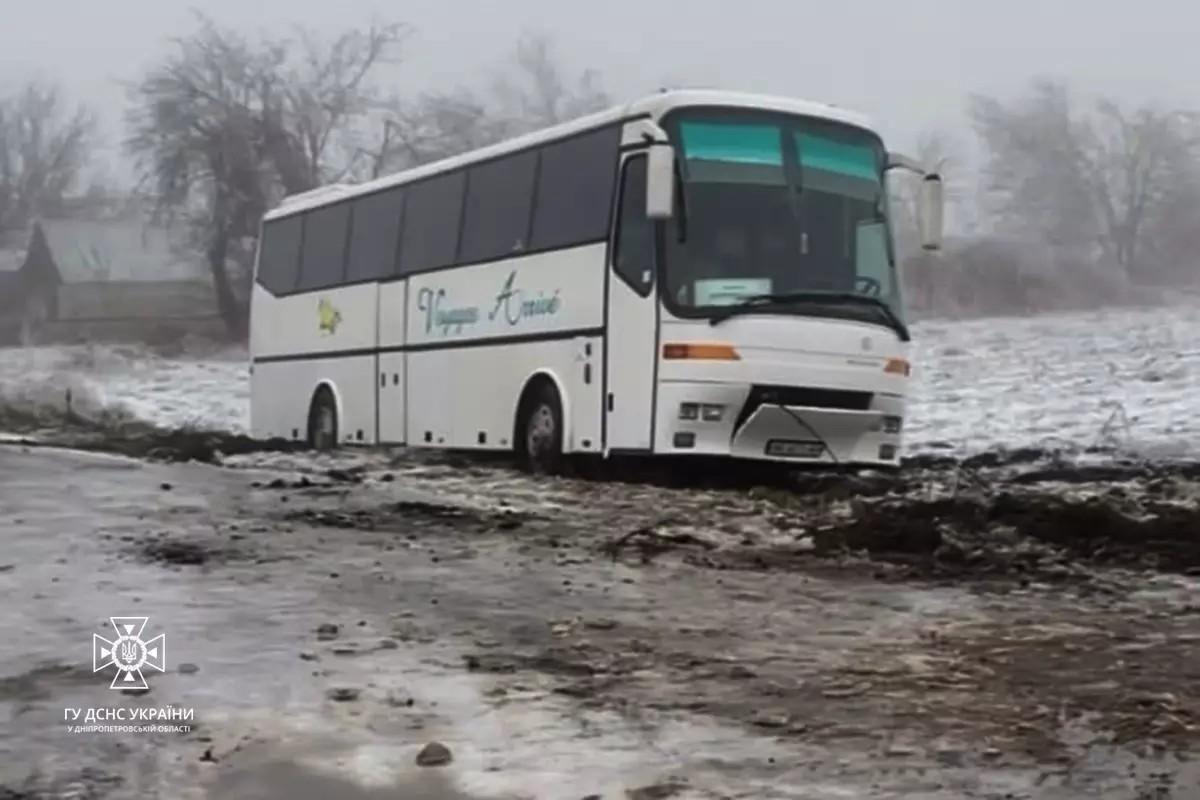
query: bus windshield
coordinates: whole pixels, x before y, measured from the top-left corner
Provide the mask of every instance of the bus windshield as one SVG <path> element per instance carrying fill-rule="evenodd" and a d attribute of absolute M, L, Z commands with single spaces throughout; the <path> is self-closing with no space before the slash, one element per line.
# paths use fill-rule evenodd
<path fill-rule="evenodd" d="M 724 317 L 740 303 L 761 312 L 814 314 L 888 323 L 879 317 L 902 320 L 901 296 L 895 268 L 884 181 L 886 153 L 880 140 L 868 131 L 829 121 L 766 112 L 721 109 L 676 111 L 664 123 L 676 147 L 681 179 L 681 196 L 672 235 L 666 236 L 664 286 L 666 306 L 682 316 Z"/>

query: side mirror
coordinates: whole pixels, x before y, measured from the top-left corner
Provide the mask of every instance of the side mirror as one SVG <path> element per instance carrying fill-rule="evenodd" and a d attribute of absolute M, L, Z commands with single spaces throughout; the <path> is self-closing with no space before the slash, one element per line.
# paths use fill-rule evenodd
<path fill-rule="evenodd" d="M 932 251 L 940 250 L 942 246 L 944 218 L 944 187 L 941 177 L 935 173 L 925 174 L 921 182 L 918 198 L 918 222 L 921 247 L 925 250 Z"/>
<path fill-rule="evenodd" d="M 674 216 L 675 170 L 675 159 L 674 148 L 667 142 L 654 142 L 649 148 L 647 161 L 646 208 L 647 217 L 652 220 L 667 220 Z"/>

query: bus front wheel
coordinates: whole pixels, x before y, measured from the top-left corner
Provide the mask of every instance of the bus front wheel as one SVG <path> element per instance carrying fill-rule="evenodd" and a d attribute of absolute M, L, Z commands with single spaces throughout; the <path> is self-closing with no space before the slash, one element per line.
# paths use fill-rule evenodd
<path fill-rule="evenodd" d="M 563 429 L 561 403 L 556 389 L 548 383 L 544 383 L 534 389 L 521 414 L 517 444 L 518 455 L 523 467 L 535 474 L 553 474 L 560 471 L 562 460 L 562 435 Z"/>
<path fill-rule="evenodd" d="M 336 404 L 332 393 L 328 388 L 323 386 L 316 392 L 311 406 L 309 418 L 308 443 L 311 448 L 320 451 L 328 451 L 334 449 L 338 442 L 338 424 Z"/>

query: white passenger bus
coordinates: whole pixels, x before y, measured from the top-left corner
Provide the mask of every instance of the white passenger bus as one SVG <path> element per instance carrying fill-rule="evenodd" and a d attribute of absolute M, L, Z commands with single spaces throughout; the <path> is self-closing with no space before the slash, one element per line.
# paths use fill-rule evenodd
<path fill-rule="evenodd" d="M 252 434 L 304 440 L 320 449 L 346 443 L 512 451 L 533 470 L 553 471 L 568 454 L 705 455 L 799 463 L 896 465 L 899 453 L 909 369 L 908 341 L 885 182 L 894 167 L 921 172 L 912 160 L 889 154 L 865 118 L 839 108 L 802 101 L 719 92 L 680 91 L 657 94 L 615 109 L 361 185 L 326 187 L 287 199 L 264 218 L 251 305 Z M 941 178 L 927 174 L 919 192 L 922 246 L 939 247 L 942 212 Z"/>

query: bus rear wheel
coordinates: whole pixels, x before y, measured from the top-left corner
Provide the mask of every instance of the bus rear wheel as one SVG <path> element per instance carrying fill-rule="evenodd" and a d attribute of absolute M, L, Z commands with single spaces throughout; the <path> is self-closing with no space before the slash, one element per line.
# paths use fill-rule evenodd
<path fill-rule="evenodd" d="M 309 418 L 308 443 L 311 448 L 320 451 L 328 451 L 336 448 L 338 441 L 338 423 L 336 405 L 332 394 L 327 387 L 322 387 L 317 391 L 312 402 Z"/>
<path fill-rule="evenodd" d="M 562 433 L 563 429 L 561 402 L 555 387 L 544 383 L 533 391 L 521 414 L 518 429 L 517 447 L 519 459 L 526 470 L 534 474 L 554 474 L 560 472 L 562 465 Z"/>

